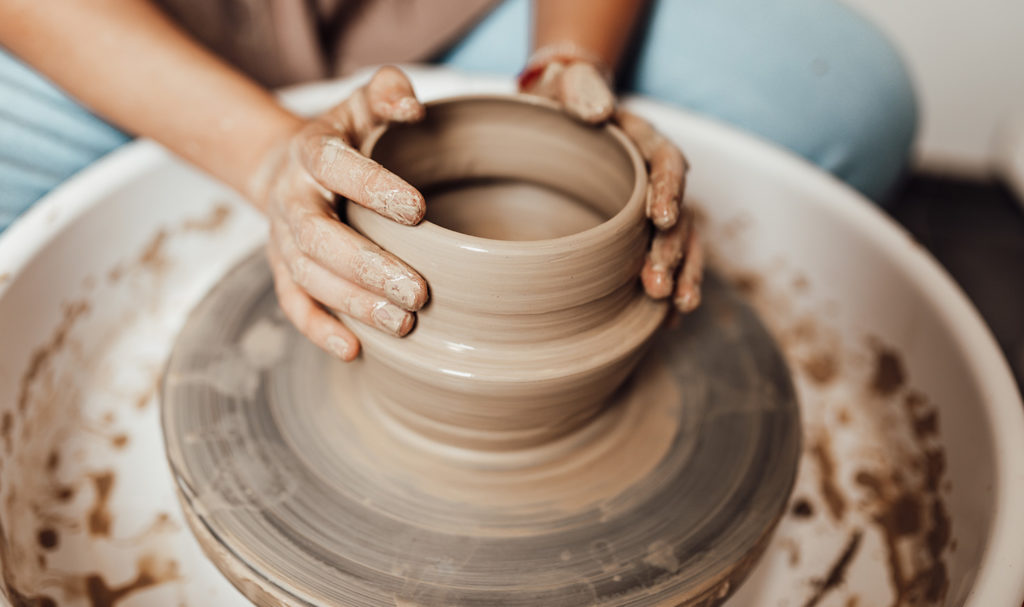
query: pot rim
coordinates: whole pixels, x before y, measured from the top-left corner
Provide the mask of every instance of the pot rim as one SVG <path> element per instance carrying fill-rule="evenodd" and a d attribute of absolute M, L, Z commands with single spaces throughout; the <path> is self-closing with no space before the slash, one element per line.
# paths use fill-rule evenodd
<path fill-rule="evenodd" d="M 558 113 L 566 119 L 577 123 L 581 126 L 604 130 L 623 148 L 631 162 L 634 176 L 632 190 L 627 200 L 617 212 L 596 226 L 567 235 L 554 238 L 533 240 L 507 240 L 487 238 L 465 234 L 442 226 L 424 219 L 414 226 L 401 226 L 414 228 L 423 232 L 421 236 L 435 240 L 437 244 L 480 253 L 495 253 L 508 257 L 530 256 L 539 254 L 549 255 L 560 250 L 574 250 L 582 245 L 602 241 L 625 229 L 633 222 L 637 211 L 646 218 L 646 203 L 648 184 L 648 176 L 646 162 L 637 147 L 621 128 L 609 121 L 596 125 L 588 125 L 567 114 L 559 104 L 547 98 L 523 93 L 505 94 L 468 94 L 442 98 L 424 103 L 428 113 L 433 107 L 480 102 L 516 103 Z M 374 160 L 372 153 L 377 142 L 391 126 L 385 125 L 369 133 L 360 149 L 364 155 Z M 392 221 L 367 208 L 370 214 L 384 221 Z M 350 199 L 346 199 L 349 204 L 364 208 Z"/>

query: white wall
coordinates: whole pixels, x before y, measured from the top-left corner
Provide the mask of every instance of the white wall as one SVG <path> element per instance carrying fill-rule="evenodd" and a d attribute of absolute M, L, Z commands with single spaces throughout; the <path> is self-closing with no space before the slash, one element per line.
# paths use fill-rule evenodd
<path fill-rule="evenodd" d="M 887 32 L 908 60 L 922 106 L 922 120 L 918 149 L 918 163 L 924 169 L 967 175 L 987 175 L 999 166 L 1005 169 L 1024 160 L 1024 0 L 844 0 L 860 10 Z"/>

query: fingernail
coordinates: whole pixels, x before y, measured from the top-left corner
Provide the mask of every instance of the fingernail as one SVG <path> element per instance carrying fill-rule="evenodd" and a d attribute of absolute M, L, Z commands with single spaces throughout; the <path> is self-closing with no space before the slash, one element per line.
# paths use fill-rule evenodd
<path fill-rule="evenodd" d="M 415 225 L 421 221 L 425 213 L 425 203 L 421 194 L 413 190 L 390 188 L 392 189 L 369 191 L 371 209 L 404 225 Z"/>
<path fill-rule="evenodd" d="M 332 354 L 345 361 L 350 360 L 353 356 L 352 349 L 348 341 L 341 337 L 334 335 L 332 335 L 327 337 L 325 344 Z"/>
<path fill-rule="evenodd" d="M 666 298 L 671 294 L 672 282 L 669 274 L 662 269 L 653 267 L 648 270 L 643 272 L 642 279 L 645 291 L 651 298 L 660 300 Z"/>
<path fill-rule="evenodd" d="M 411 329 L 413 325 L 414 319 L 413 315 L 389 303 L 381 303 L 376 305 L 371 313 L 371 319 L 378 328 L 392 334 L 400 337 L 406 335 Z"/>
<path fill-rule="evenodd" d="M 409 96 L 401 99 L 393 104 L 392 116 L 394 120 L 404 122 L 410 122 L 418 120 L 422 118 L 425 112 L 424 108 L 416 98 Z"/>

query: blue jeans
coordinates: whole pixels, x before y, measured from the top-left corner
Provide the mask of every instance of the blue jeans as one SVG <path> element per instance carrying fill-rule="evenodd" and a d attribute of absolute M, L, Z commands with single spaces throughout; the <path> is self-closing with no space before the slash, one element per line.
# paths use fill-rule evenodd
<path fill-rule="evenodd" d="M 917 122 L 914 93 L 902 62 L 884 36 L 868 22 L 836 0 L 654 0 L 638 44 L 624 66 L 623 88 L 687 108 L 732 124 L 789 148 L 878 201 L 897 180 L 905 165 Z M 83 109 L 38 75 L 0 50 L 0 231 L 44 193 L 129 138 Z M 530 0 L 506 0 L 440 59 L 441 63 L 464 69 L 511 75 L 520 70 L 528 55 Z"/>

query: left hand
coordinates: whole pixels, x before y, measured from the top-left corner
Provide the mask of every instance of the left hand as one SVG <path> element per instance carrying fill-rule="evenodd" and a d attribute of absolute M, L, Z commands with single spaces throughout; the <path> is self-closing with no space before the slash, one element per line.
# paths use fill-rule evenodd
<path fill-rule="evenodd" d="M 647 162 L 649 176 L 646 212 L 656 230 L 640 277 L 647 295 L 655 299 L 663 299 L 672 295 L 674 305 L 680 312 L 689 313 L 700 304 L 703 273 L 703 250 L 692 211 L 684 206 L 684 193 L 688 163 L 680 150 L 669 140 L 658 132 L 646 120 L 618 107 L 607 73 L 591 60 L 566 55 L 558 55 L 542 58 L 530 64 L 519 79 L 521 92 L 544 96 L 561 104 L 568 113 L 584 122 L 596 124 L 612 119 L 634 142 Z"/>

